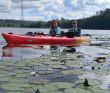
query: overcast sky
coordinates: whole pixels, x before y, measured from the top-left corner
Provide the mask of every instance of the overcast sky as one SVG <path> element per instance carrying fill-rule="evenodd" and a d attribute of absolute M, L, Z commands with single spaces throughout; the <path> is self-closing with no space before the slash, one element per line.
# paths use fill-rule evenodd
<path fill-rule="evenodd" d="M 96 14 L 96 11 L 105 10 L 106 8 L 110 8 L 110 0 L 23 0 L 24 12 L 23 11 L 24 15 L 24 19 L 23 17 L 24 20 L 35 21 L 40 21 L 38 20 L 46 21 L 54 19 L 61 19 L 61 17 L 65 18 L 66 19 L 77 19 L 91 16 Z M 21 20 L 21 10 L 22 0 L 0 0 L 0 19 L 12 19 Z"/>

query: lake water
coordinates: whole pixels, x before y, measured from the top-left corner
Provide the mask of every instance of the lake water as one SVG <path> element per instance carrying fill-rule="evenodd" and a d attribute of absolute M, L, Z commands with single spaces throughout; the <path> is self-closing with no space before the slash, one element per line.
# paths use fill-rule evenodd
<path fill-rule="evenodd" d="M 51 81 L 52 81 L 74 82 L 75 79 L 76 81 L 79 75 L 80 76 L 90 79 L 97 79 L 102 81 L 102 83 L 96 87 L 99 87 L 103 89 L 107 89 L 110 90 L 110 76 L 108 72 L 106 75 L 103 71 L 102 74 L 96 73 L 94 72 L 100 70 L 108 71 L 109 73 L 110 68 L 110 30 L 90 30 L 82 29 L 82 34 L 89 34 L 91 35 L 91 39 L 90 42 L 85 43 L 81 45 L 71 46 L 58 46 L 40 45 L 32 45 L 14 46 L 12 47 L 8 46 L 1 34 L 0 37 L 0 60 L 3 61 L 1 60 L 23 61 L 28 58 L 38 58 L 43 56 L 44 55 L 49 57 L 46 58 L 45 56 L 44 59 L 48 61 L 52 60 L 52 57 L 49 55 L 52 55 L 53 54 L 51 50 L 57 51 L 55 53 L 56 57 L 58 54 L 64 54 L 66 53 L 67 57 L 67 59 L 64 55 L 65 58 L 61 58 L 56 62 L 66 61 L 66 67 L 67 69 L 71 69 L 75 68 L 77 69 L 81 69 L 81 68 L 77 66 L 79 65 L 84 68 L 83 69 L 84 71 L 88 71 L 89 73 L 90 74 L 86 74 L 70 75 L 69 78 L 66 74 L 64 78 L 54 78 L 50 77 L 47 75 L 41 75 L 37 74 L 36 76 L 39 76 L 39 78 L 44 79 L 48 79 Z M 11 32 L 15 34 L 24 34 L 30 31 L 33 32 L 42 31 L 46 34 L 48 33 L 49 29 L 33 28 L 0 28 L 0 32 L 8 33 Z M 67 63 L 71 62 L 75 63 L 75 59 L 77 61 L 76 65 L 71 68 L 71 66 Z M 53 71 L 54 73 L 63 71 L 61 70 L 63 69 L 53 69 Z M 66 32 L 69 29 L 61 29 Z M 33 68 L 37 71 L 38 69 L 35 67 Z M 4 91 L 1 87 L 0 89 L 2 92 Z M 35 79 L 37 77 L 31 77 L 30 79 L 34 78 Z M 36 93 L 34 92 L 25 92 L 28 93 Z M 71 55 L 75 55 L 74 57 Z M 61 63 L 58 65 L 62 65 Z M 76 57 L 77 55 L 78 59 Z M 70 58 L 73 57 L 73 59 Z M 0 83 L 1 85 L 2 83 L 2 82 Z M 94 70 L 92 69 L 95 68 Z M 65 65 L 64 63 L 63 65 Z M 72 78 L 73 80 L 71 80 Z M 77 84 L 76 86 L 78 86 Z M 66 52 L 65 51 L 66 49 Z M 57 55 L 56 54 L 57 52 Z"/>

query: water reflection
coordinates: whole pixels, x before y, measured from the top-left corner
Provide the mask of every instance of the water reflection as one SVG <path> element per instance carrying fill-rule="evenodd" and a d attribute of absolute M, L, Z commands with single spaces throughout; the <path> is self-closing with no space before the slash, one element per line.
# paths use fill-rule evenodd
<path fill-rule="evenodd" d="M 2 53 L 2 57 L 23 57 L 25 54 L 25 56 L 28 55 L 28 53 L 30 53 L 30 50 L 28 49 L 43 49 L 43 46 L 33 45 L 11 45 L 9 44 L 5 46 L 1 49 L 3 50 Z M 23 54 L 24 54 L 24 55 L 23 56 Z M 30 55 L 30 54 L 29 54 L 29 55 Z"/>
<path fill-rule="evenodd" d="M 74 52 L 77 50 L 72 47 L 76 46 L 87 45 L 91 44 L 88 42 L 82 42 L 80 43 L 66 43 L 62 44 L 64 43 L 56 44 L 54 44 L 50 45 L 52 44 L 40 45 L 35 45 L 37 44 L 31 45 L 29 44 L 25 45 L 27 44 L 23 45 L 24 44 L 20 45 L 14 45 L 8 44 L 2 48 L 2 57 L 33 57 L 31 56 L 35 55 L 33 56 L 41 54 L 41 51 L 40 50 L 46 49 L 43 47 L 50 46 L 50 50 L 56 50 L 56 53 L 60 53 L 60 49 L 62 46 L 66 46 L 65 47 L 70 49 L 63 50 L 62 53 L 64 53 L 64 51 L 69 52 Z"/>

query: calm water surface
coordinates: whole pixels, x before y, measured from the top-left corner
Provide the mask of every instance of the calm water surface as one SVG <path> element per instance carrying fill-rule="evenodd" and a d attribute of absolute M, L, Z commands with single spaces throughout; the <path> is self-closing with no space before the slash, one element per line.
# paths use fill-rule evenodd
<path fill-rule="evenodd" d="M 102 57 L 104 57 L 109 56 L 105 61 L 106 63 L 110 62 L 110 34 L 110 30 L 90 30 L 82 29 L 82 34 L 89 34 L 91 35 L 91 39 L 90 42 L 88 42 L 82 45 L 68 47 L 64 46 L 55 46 L 54 49 L 55 47 L 58 51 L 56 52 L 63 52 L 63 51 L 65 48 L 67 52 L 65 52 L 71 54 L 74 53 L 78 53 L 83 54 L 84 58 L 83 56 L 82 61 L 92 61 L 97 58 Z M 10 60 L 21 61 L 26 59 L 24 58 L 36 58 L 42 56 L 42 54 L 51 54 L 51 52 L 52 46 L 46 45 L 37 45 L 19 46 L 14 46 L 10 48 L 10 46 L 8 46 L 6 42 L 0 33 L 0 60 Z M 46 34 L 48 33 L 49 29 L 40 29 L 20 28 L 0 28 L 0 32 L 3 33 L 1 32 L 7 33 L 11 32 L 15 34 L 24 34 L 29 31 L 33 32 L 42 31 Z M 100 79 L 102 82 L 101 86 L 100 84 L 99 87 L 101 87 L 103 89 L 110 89 L 110 75 L 101 75 L 103 76 L 97 75 L 91 72 L 87 75 L 82 75 L 87 78 Z M 70 81 L 72 80 L 68 80 L 73 78 L 72 76 L 69 78 L 65 76 L 66 77 L 61 80 L 64 81 Z M 91 70 L 92 69 L 88 66 L 86 67 L 85 65 L 84 69 L 89 70 Z M 66 32 L 69 29 L 61 29 Z M 76 79 L 78 77 L 76 76 L 75 75 L 74 79 Z M 71 52 L 69 52 L 69 50 L 74 50 Z"/>

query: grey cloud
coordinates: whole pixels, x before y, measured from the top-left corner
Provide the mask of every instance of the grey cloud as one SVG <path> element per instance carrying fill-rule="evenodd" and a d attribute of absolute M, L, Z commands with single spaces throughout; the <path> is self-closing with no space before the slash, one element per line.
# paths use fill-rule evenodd
<path fill-rule="evenodd" d="M 83 0 L 77 0 L 77 4 L 75 5 L 71 4 L 73 3 L 71 2 L 75 0 L 64 0 L 64 4 L 66 8 L 67 7 L 71 10 L 75 11 L 80 10 L 84 10 L 85 9 L 85 5 L 83 4 Z"/>
<path fill-rule="evenodd" d="M 104 5 L 102 6 L 108 5 L 107 2 L 104 2 L 100 4 L 101 3 L 94 2 L 97 0 L 77 0 L 77 3 L 75 7 L 72 3 L 72 1 L 74 2 L 74 0 L 69 0 L 64 0 L 64 3 L 65 7 L 69 7 L 71 9 L 75 11 L 80 10 L 85 10 L 86 8 L 86 6 L 91 5 L 97 6 L 101 6 Z"/>
<path fill-rule="evenodd" d="M 36 2 L 36 0 L 31 0 L 32 1 L 28 0 L 24 0 L 26 1 L 23 3 L 23 9 L 25 9 L 38 8 L 40 6 L 38 5 L 36 4 L 40 2 Z M 14 2 L 11 7 L 14 9 L 21 9 L 22 5 L 22 3 L 20 2 L 15 2 L 17 3 Z M 38 1 L 40 0 L 37 0 Z"/>
<path fill-rule="evenodd" d="M 15 3 L 22 2 L 22 0 L 10 0 Z M 27 1 L 31 1 L 29 2 L 34 1 L 41 1 L 39 0 L 23 0 L 23 2 Z"/>

